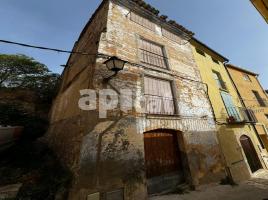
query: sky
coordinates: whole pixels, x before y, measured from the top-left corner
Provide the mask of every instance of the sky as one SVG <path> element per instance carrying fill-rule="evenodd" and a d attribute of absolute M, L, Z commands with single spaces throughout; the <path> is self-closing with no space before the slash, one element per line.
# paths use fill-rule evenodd
<path fill-rule="evenodd" d="M 249 0 L 179 0 L 175 1 L 151 0 L 145 1 L 160 10 L 160 13 L 168 16 L 195 33 L 197 38 L 221 54 L 230 59 L 230 63 L 237 65 L 260 74 L 260 81 L 267 90 L 268 88 L 268 26 Z M 71 50 L 80 33 L 90 17 L 101 2 L 101 0 L 48 0 L 44 1 L 30 0 L 1 0 L 0 13 L 1 28 L 0 29 L 0 39 L 4 40 L 8 40 L 55 48 Z M 37 60 L 47 65 L 51 71 L 59 73 L 64 69 L 60 65 L 66 64 L 69 55 L 61 53 L 38 50 L 4 44 L 0 42 L 0 53 L 15 54 L 24 54 L 33 57 Z"/>

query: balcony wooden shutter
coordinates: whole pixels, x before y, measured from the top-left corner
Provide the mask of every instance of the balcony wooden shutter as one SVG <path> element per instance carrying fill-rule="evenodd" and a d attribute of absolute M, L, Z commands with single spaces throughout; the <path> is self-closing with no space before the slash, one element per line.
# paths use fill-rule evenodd
<path fill-rule="evenodd" d="M 230 118 L 231 116 L 233 117 L 237 120 L 235 121 L 239 121 L 241 120 L 240 117 L 239 113 L 236 106 L 234 104 L 232 98 L 232 96 L 226 92 L 223 92 L 222 90 L 221 95 L 226 108 L 227 112 Z"/>
<path fill-rule="evenodd" d="M 156 114 L 174 114 L 175 109 L 174 108 L 174 104 L 173 95 L 171 87 L 171 83 L 168 81 L 163 80 L 154 78 L 146 77 L 145 78 L 145 87 L 146 107 L 147 113 Z"/>
<path fill-rule="evenodd" d="M 141 39 L 140 44 L 141 57 L 141 61 L 146 64 L 147 64 L 163 68 L 167 68 L 167 66 L 163 50 L 163 47 L 160 45 L 155 44 L 150 42 L 146 40 Z"/>

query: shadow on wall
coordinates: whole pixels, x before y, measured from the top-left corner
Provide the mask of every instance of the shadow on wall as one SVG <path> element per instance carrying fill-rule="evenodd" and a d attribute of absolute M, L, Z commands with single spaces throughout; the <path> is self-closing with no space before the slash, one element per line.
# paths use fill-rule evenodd
<path fill-rule="evenodd" d="M 35 139 L 41 136 L 46 132 L 48 125 L 48 115 L 50 108 L 50 103 L 42 103 L 39 98 L 37 94 L 33 91 L 25 89 L 7 88 L 0 88 L 0 125 L 5 126 L 24 126 L 23 138 L 28 139 Z"/>

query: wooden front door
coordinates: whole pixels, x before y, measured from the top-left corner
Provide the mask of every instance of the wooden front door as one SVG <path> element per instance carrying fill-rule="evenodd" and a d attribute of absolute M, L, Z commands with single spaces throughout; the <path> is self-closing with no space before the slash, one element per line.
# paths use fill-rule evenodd
<path fill-rule="evenodd" d="M 175 172 L 182 171 L 182 164 L 180 155 L 179 150 L 177 137 L 176 132 L 165 130 L 155 130 L 157 131 L 148 132 L 144 134 L 145 157 L 146 168 L 146 172 L 147 178 L 151 178 L 156 177 Z"/>
<path fill-rule="evenodd" d="M 259 159 L 256 151 L 252 143 L 251 139 L 247 136 L 244 135 L 240 137 L 240 141 L 244 152 L 246 156 L 248 163 L 252 172 L 254 172 L 262 168 L 262 166 Z"/>

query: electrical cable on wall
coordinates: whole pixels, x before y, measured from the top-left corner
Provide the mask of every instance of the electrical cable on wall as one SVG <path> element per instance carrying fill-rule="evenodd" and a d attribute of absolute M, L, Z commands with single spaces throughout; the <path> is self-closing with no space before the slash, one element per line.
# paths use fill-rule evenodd
<path fill-rule="evenodd" d="M 100 58 L 104 58 L 107 59 L 113 56 L 110 55 L 102 54 L 101 53 L 95 54 L 85 52 L 77 51 L 73 51 L 65 50 L 57 48 L 46 47 L 42 46 L 38 46 L 25 43 L 16 42 L 7 40 L 4 40 L 0 39 L 0 42 L 3 43 L 14 45 L 22 46 L 22 47 L 38 49 L 42 50 L 51 51 L 59 53 L 77 54 L 82 55 L 88 56 L 88 55 L 92 56 L 96 56 Z M 200 81 L 196 80 L 190 78 L 177 75 L 173 74 L 171 75 L 185 80 L 186 80 L 204 85 L 206 85 L 206 84 Z M 127 63 L 133 66 L 142 67 L 146 67 L 145 65 L 134 63 L 128 61 L 125 63 Z M 65 67 L 67 66 L 61 65 Z"/>

